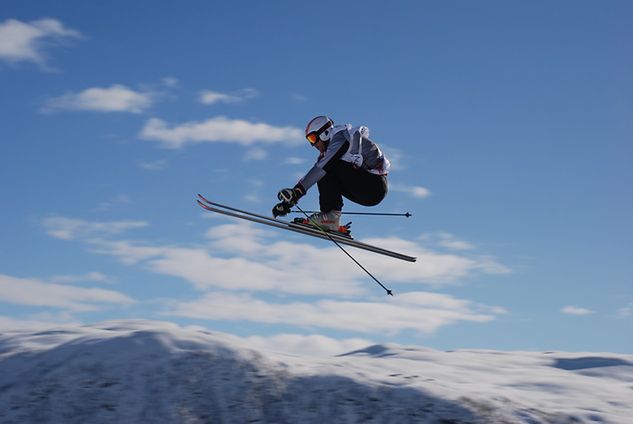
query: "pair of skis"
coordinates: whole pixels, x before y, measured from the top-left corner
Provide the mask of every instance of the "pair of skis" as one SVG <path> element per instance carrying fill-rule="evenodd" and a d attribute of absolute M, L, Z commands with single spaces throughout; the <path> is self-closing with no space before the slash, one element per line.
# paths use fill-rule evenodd
<path fill-rule="evenodd" d="M 414 257 L 355 240 L 351 236 L 323 230 L 312 226 L 290 222 L 273 218 L 210 201 L 200 194 L 198 194 L 197 203 L 205 210 L 249 221 L 303 234 L 309 236 L 324 239 L 328 239 L 336 245 L 383 288 L 390 295 L 394 294 L 381 283 L 340 245 L 345 245 L 410 262 L 415 262 L 416 258 Z"/>
<path fill-rule="evenodd" d="M 328 235 L 341 244 L 347 245 L 376 253 L 411 262 L 415 262 L 416 258 L 355 240 L 351 237 L 333 232 L 328 232 L 327 235 L 321 230 L 303 225 L 272 218 L 213 202 L 198 194 L 197 203 L 206 210 L 270 226 L 303 234 L 314 237 L 325 239 L 329 239 Z"/>

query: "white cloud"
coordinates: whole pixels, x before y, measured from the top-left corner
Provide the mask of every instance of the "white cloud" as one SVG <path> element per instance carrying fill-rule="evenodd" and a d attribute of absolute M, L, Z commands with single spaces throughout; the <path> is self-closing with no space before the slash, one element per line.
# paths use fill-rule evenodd
<path fill-rule="evenodd" d="M 109 87 L 102 88 L 98 87 L 89 88 L 77 93 L 68 93 L 59 97 L 49 99 L 41 111 L 48 112 L 59 110 L 91 111 L 98 112 L 118 112 L 141 113 L 151 107 L 154 103 L 155 95 L 151 92 L 142 92 L 133 90 L 123 85 L 114 84 Z"/>
<path fill-rule="evenodd" d="M 165 254 L 167 248 L 142 245 L 137 244 L 127 241 L 115 241 L 105 240 L 98 238 L 91 238 L 83 240 L 89 247 L 89 250 L 93 253 L 115 256 L 123 263 L 127 265 L 135 265 L 140 263 Z"/>
<path fill-rule="evenodd" d="M 465 241 L 461 240 L 457 238 L 453 235 L 448 233 L 440 233 L 440 245 L 449 249 L 456 250 L 470 250 L 475 249 L 473 245 Z"/>
<path fill-rule="evenodd" d="M 202 289 L 216 288 L 262 290 L 309 294 L 335 294 L 342 295 L 359 294 L 373 289 L 372 281 L 335 247 L 325 241 L 318 247 L 306 243 L 290 242 L 266 242 L 245 236 L 241 237 L 232 236 L 219 238 L 213 241 L 209 250 L 167 250 L 151 264 L 154 270 L 176 276 L 184 277 Z M 452 255 L 444 255 L 419 251 L 419 263 L 405 264 L 391 258 L 383 258 L 371 253 L 350 250 L 361 263 L 371 264 L 372 274 L 388 277 L 390 282 L 410 283 L 439 285 L 453 283 L 459 279 L 473 273 L 495 271 L 488 264 Z M 218 258 L 219 254 L 234 254 L 229 258 Z M 401 250 L 405 252 L 416 254 L 416 250 Z M 211 276 L 207 269 L 215 269 Z M 247 260 L 243 255 L 248 250 Z M 234 275 L 240 275 L 238 282 Z M 328 268 L 321 265 L 328 264 Z"/>
<path fill-rule="evenodd" d="M 205 294 L 202 298 L 189 302 L 175 303 L 166 314 L 190 318 L 226 321 L 245 321 L 269 324 L 280 324 L 307 327 L 315 327 L 366 333 L 389 333 L 394 334 L 407 330 L 412 330 L 424 333 L 432 333 L 444 326 L 464 321 L 473 322 L 487 322 L 495 319 L 491 308 L 477 305 L 469 301 L 442 294 L 423 292 L 402 293 L 393 298 L 386 297 L 379 301 L 341 301 L 325 300 L 314 302 L 271 303 L 246 295 L 241 295 L 215 292 Z"/>
<path fill-rule="evenodd" d="M 124 294 L 115 291 L 93 288 L 84 288 L 44 282 L 33 279 L 17 278 L 0 274 L 0 302 L 21 305 L 51 307 L 61 308 L 76 312 L 82 312 L 98 310 L 103 308 L 103 304 L 120 305 L 130 305 L 135 301 Z"/>
<path fill-rule="evenodd" d="M 164 86 L 172 88 L 175 87 L 179 86 L 180 82 L 177 78 L 171 77 L 163 77 L 161 81 Z"/>
<path fill-rule="evenodd" d="M 274 236 L 273 231 L 252 226 L 253 225 L 242 225 L 236 223 L 230 224 L 218 225 L 210 228 L 205 235 L 207 239 L 211 242 L 211 246 L 220 249 L 224 248 L 229 252 L 248 255 L 260 253 L 264 252 L 266 248 L 264 243 L 266 238 Z"/>
<path fill-rule="evenodd" d="M 55 238 L 66 240 L 79 239 L 84 239 L 88 237 L 110 236 L 122 233 L 128 230 L 147 226 L 148 224 L 143 221 L 119 221 L 97 222 L 92 222 L 76 219 L 72 219 L 59 216 L 45 218 L 42 223 L 49 235 Z"/>
<path fill-rule="evenodd" d="M 425 187 L 419 186 L 413 186 L 398 184 L 391 184 L 390 182 L 389 189 L 393 191 L 402 192 L 406 193 L 415 198 L 419 199 L 423 199 L 427 198 L 431 195 L 431 191 Z"/>
<path fill-rule="evenodd" d="M 310 335 L 292 334 L 279 334 L 270 337 L 254 336 L 241 338 L 250 346 L 255 348 L 304 356 L 317 356 L 322 357 L 335 356 L 364 348 L 375 343 L 366 339 L 359 338 L 339 339 L 335 339 L 325 336 L 317 334 Z"/>
<path fill-rule="evenodd" d="M 439 246 L 447 249 L 459 251 L 474 250 L 475 246 L 470 243 L 460 239 L 456 236 L 450 233 L 444 232 L 439 232 L 441 233 L 427 234 L 422 235 L 419 239 L 424 241 L 433 243 Z"/>
<path fill-rule="evenodd" d="M 258 96 L 259 92 L 256 90 L 251 88 L 247 88 L 230 94 L 222 93 L 209 90 L 204 90 L 199 93 L 199 101 L 204 104 L 208 105 L 218 103 L 236 103 L 241 102 L 245 100 L 253 98 Z"/>
<path fill-rule="evenodd" d="M 394 237 L 376 238 L 361 240 L 391 250 L 405 253 L 417 257 L 418 261 L 413 264 L 406 264 L 367 252 L 358 252 L 356 256 L 366 263 L 372 263 L 372 268 L 384 275 L 389 275 L 390 279 L 401 282 L 414 283 L 424 283 L 438 286 L 457 282 L 461 279 L 480 272 L 488 274 L 508 274 L 512 271 L 490 256 L 472 255 L 465 255 L 442 253 L 427 249 L 415 242 Z"/>
<path fill-rule="evenodd" d="M 91 272 L 81 275 L 58 275 L 54 276 L 49 279 L 53 283 L 63 284 L 82 283 L 90 282 L 105 283 L 109 283 L 113 281 L 113 279 L 100 272 Z"/>
<path fill-rule="evenodd" d="M 299 144 L 302 137 L 302 130 L 292 127 L 277 127 L 262 123 L 253 123 L 248 121 L 236 119 L 229 119 L 221 115 L 201 122 L 187 122 L 170 128 L 166 122 L 157 118 L 153 118 L 147 121 L 139 135 L 141 139 L 158 142 L 165 148 L 178 149 L 190 144 L 221 142 L 233 143 L 248 146 L 258 143 L 270 144 L 274 143 Z"/>
<path fill-rule="evenodd" d="M 566 306 L 561 309 L 561 313 L 572 315 L 580 316 L 593 314 L 593 311 L 589 310 L 589 309 L 573 306 Z"/>
<path fill-rule="evenodd" d="M 37 331 L 42 330 L 50 330 L 53 326 L 60 327 L 70 326 L 75 327 L 81 325 L 79 322 L 73 322 L 74 317 L 61 314 L 60 315 L 43 317 L 39 315 L 22 318 L 9 317 L 0 315 L 0 332 L 7 332 L 25 330 Z"/>
<path fill-rule="evenodd" d="M 320 294 L 349 295 L 362 293 L 366 287 L 340 255 L 336 256 L 329 252 L 322 252 L 310 246 L 284 243 L 277 243 L 265 245 L 231 236 L 231 240 L 227 239 L 217 244 L 213 243 L 207 248 L 157 247 L 135 244 L 124 241 L 113 241 L 95 240 L 89 241 L 92 252 L 113 255 L 124 263 L 132 265 L 140 263 L 146 268 L 155 273 L 177 277 L 189 282 L 199 290 L 205 291 L 215 289 L 283 292 L 287 293 L 313 295 Z M 334 269 L 323 271 L 320 263 L 309 262 L 316 256 L 332 256 Z M 307 255 L 304 259 L 298 257 L 301 253 Z M 247 256 L 242 252 L 250 252 Z"/>
<path fill-rule="evenodd" d="M 169 303 L 167 313 L 171 315 L 214 320 L 247 321 L 345 330 L 369 333 L 376 332 L 414 330 L 430 334 L 443 326 L 462 321 L 486 322 L 505 312 L 503 308 L 484 306 L 443 294 L 397 290 L 395 300 L 382 296 L 380 301 L 334 301 L 271 303 L 240 292 L 306 295 L 354 296 L 383 293 L 366 275 L 335 247 L 325 241 L 318 245 L 309 240 L 287 241 L 291 236 L 279 240 L 279 232 L 240 222 L 213 226 L 206 232 L 207 244 L 192 246 L 163 246 L 123 240 L 104 240 L 101 235 L 113 235 L 144 224 L 133 221 L 122 221 L 111 223 L 93 223 L 58 217 L 47 225 L 50 235 L 60 238 L 81 240 L 93 253 L 115 256 L 124 264 L 138 266 L 158 274 L 171 276 L 185 280 L 204 293 L 199 299 L 189 302 Z M 492 258 L 438 253 L 426 249 L 414 242 L 393 237 L 366 241 L 386 248 L 419 256 L 419 263 L 406 263 L 367 252 L 349 249 L 360 262 L 371 265 L 371 272 L 380 278 L 385 277 L 388 286 L 395 284 L 450 284 L 477 273 L 502 273 L 510 271 Z"/>
<path fill-rule="evenodd" d="M 294 242 L 277 240 L 280 236 L 279 231 L 268 231 L 251 224 L 241 222 L 215 226 L 207 233 L 208 245 L 191 247 L 157 246 L 123 240 L 102 240 L 102 235 L 114 235 L 126 230 L 146 225 L 142 222 L 124 221 L 105 223 L 92 223 L 59 217 L 46 221 L 45 227 L 52 236 L 64 239 L 81 239 L 93 253 L 111 255 L 128 265 L 140 264 L 153 272 L 184 279 L 200 290 L 243 290 L 281 292 L 299 294 L 359 295 L 377 290 L 372 281 L 332 244 L 324 240 L 317 245 L 310 239 Z M 371 265 L 371 271 L 375 276 L 388 278 L 388 283 L 425 284 L 435 286 L 453 284 L 466 277 L 478 274 L 503 274 L 511 271 L 490 257 L 464 256 L 434 252 L 426 249 L 414 242 L 392 237 L 365 241 L 389 249 L 418 256 L 418 263 L 408 263 L 351 248 L 350 252 L 362 263 Z"/>
<path fill-rule="evenodd" d="M 633 302 L 632 302 L 627 305 L 626 306 L 619 309 L 618 312 L 617 316 L 620 318 L 627 318 L 633 316 Z"/>
<path fill-rule="evenodd" d="M 402 150 L 385 145 L 380 144 L 380 146 L 385 155 L 389 160 L 391 164 L 391 171 L 400 171 L 405 170 L 408 168 L 405 164 L 407 156 Z"/>
<path fill-rule="evenodd" d="M 37 63 L 41 65 L 45 64 L 45 58 L 44 47 L 51 44 L 51 42 L 58 42 L 67 39 L 72 39 L 81 38 L 81 34 L 78 31 L 66 28 L 60 21 L 48 18 L 29 22 L 28 23 L 13 19 L 7 20 L 0 24 L 0 60 L 4 60 L 8 62 L 14 63 L 22 61 L 28 61 Z"/>
<path fill-rule="evenodd" d="M 255 147 L 248 150 L 244 156 L 244 160 L 247 161 L 258 161 L 265 160 L 268 156 L 268 154 L 266 150 L 259 148 Z"/>

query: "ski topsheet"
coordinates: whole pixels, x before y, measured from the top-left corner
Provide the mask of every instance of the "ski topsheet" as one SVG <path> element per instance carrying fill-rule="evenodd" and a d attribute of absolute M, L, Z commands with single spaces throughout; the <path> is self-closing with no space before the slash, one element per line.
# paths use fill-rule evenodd
<path fill-rule="evenodd" d="M 318 229 L 281 220 L 250 212 L 213 202 L 198 194 L 197 203 L 205 210 L 254 222 L 319 238 L 326 239 L 326 240 L 331 238 L 338 243 L 368 251 L 411 262 L 415 262 L 417 258 L 355 240 L 348 236 L 331 232 L 325 233 Z"/>

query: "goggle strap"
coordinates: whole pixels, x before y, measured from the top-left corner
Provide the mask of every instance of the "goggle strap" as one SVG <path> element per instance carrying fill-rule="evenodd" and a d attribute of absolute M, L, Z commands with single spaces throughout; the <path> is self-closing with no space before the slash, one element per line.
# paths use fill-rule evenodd
<path fill-rule="evenodd" d="M 315 142 L 319 140 L 321 134 L 325 131 L 333 126 L 330 120 L 326 123 L 322 127 L 315 131 L 313 131 L 306 135 L 306 137 L 311 144 L 317 143 Z M 313 135 L 315 136 L 315 140 L 313 142 L 309 137 Z"/>

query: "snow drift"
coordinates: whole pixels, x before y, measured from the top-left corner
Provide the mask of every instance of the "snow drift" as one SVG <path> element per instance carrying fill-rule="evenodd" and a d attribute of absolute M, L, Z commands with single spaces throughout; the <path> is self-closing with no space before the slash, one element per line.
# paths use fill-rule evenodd
<path fill-rule="evenodd" d="M 61 423 L 207 423 L 356 423 L 630 423 L 633 415 L 633 355 L 602 354 L 465 351 L 443 352 L 425 348 L 390 345 L 379 345 L 329 358 L 304 357 L 252 349 L 244 341 L 232 336 L 158 322 L 138 321 L 119 321 L 95 325 L 34 332 L 6 332 L 0 335 L 0 423 L 46 422 Z"/>

